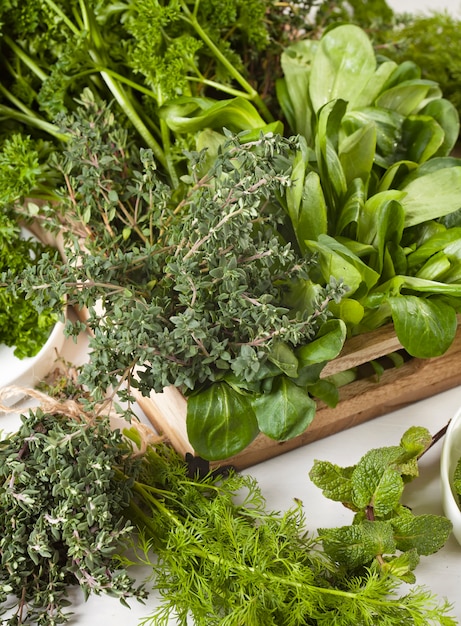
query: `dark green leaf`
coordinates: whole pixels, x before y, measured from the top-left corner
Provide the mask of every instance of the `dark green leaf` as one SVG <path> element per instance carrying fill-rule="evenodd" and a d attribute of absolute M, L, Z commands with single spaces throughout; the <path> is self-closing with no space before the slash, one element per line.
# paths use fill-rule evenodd
<path fill-rule="evenodd" d="M 316 404 L 306 391 L 284 376 L 281 376 L 275 380 L 270 393 L 257 396 L 253 399 L 252 404 L 259 428 L 264 434 L 273 439 L 280 441 L 287 440 L 304 432 L 315 416 Z"/>
<path fill-rule="evenodd" d="M 415 516 L 408 512 L 408 515 L 403 515 L 392 519 L 391 522 L 394 529 L 394 535 L 397 547 L 400 551 L 406 551 L 414 549 L 421 555 L 430 555 L 439 550 L 445 543 L 452 530 L 452 525 L 450 521 L 443 517 L 430 514 Z"/>
<path fill-rule="evenodd" d="M 187 431 L 190 442 L 197 454 L 208 460 L 222 460 L 239 452 L 249 445 L 259 432 L 257 420 L 249 399 L 234 390 L 225 383 L 215 383 L 205 390 L 190 397 L 187 404 Z"/>
<path fill-rule="evenodd" d="M 395 330 L 400 342 L 411 355 L 420 358 L 427 358 L 442 355 L 449 347 L 453 341 L 457 330 L 457 321 L 455 309 L 440 299 L 434 298 L 429 299 L 416 296 L 405 296 L 404 295 L 389 298 Z"/>

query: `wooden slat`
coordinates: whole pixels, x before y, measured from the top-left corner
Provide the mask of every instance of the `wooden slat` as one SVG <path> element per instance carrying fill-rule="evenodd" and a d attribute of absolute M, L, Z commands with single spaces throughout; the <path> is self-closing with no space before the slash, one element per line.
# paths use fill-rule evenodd
<path fill-rule="evenodd" d="M 326 364 L 321 373 L 322 378 L 344 371 L 382 357 L 403 348 L 401 344 L 397 338 L 394 329 L 392 325 L 386 325 L 374 331 L 362 334 L 347 340 L 342 351 L 338 357 Z"/>

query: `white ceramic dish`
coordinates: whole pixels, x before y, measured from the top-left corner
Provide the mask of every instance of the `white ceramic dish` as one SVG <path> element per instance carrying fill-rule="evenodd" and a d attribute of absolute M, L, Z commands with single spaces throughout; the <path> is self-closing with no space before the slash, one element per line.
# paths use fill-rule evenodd
<path fill-rule="evenodd" d="M 45 377 L 50 371 L 64 343 L 65 338 L 63 333 L 64 325 L 62 322 L 58 322 L 53 328 L 46 342 L 40 350 L 35 356 L 18 359 L 14 354 L 14 346 L 10 347 L 0 343 L 0 388 L 12 386 L 23 387 L 33 387 Z M 38 239 L 29 229 L 21 228 L 21 237 L 25 239 Z M 2 400 L 3 403 L 10 406 L 23 397 L 19 394 Z"/>
<path fill-rule="evenodd" d="M 65 341 L 65 337 L 63 331 L 65 325 L 61 322 L 57 322 L 50 334 L 46 342 L 41 349 L 35 356 L 19 359 L 14 356 L 14 347 L 10 347 L 0 344 L 0 389 L 8 386 L 29 387 L 33 387 L 45 377 L 50 372 Z M 7 404 L 12 405 L 22 397 L 19 395 L 6 400 Z"/>
<path fill-rule="evenodd" d="M 461 511 L 459 501 L 453 489 L 453 477 L 458 460 L 461 458 L 461 410 L 460 408 L 450 422 L 444 440 L 441 457 L 442 502 L 445 515 L 450 519 L 453 525 L 453 534 L 461 545 Z"/>

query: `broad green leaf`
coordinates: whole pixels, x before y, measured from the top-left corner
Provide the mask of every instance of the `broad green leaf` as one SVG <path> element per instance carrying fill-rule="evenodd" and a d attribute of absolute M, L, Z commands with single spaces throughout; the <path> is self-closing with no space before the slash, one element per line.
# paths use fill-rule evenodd
<path fill-rule="evenodd" d="M 332 408 L 336 407 L 339 401 L 339 395 L 338 386 L 330 378 L 326 379 L 322 379 L 305 387 L 311 396 L 323 402 L 328 406 Z"/>
<path fill-rule="evenodd" d="M 406 515 L 401 515 L 392 519 L 391 523 L 394 529 L 394 535 L 396 543 L 398 549 L 404 552 L 413 549 L 417 551 L 419 555 L 430 555 L 442 548 L 451 533 L 452 525 L 450 521 L 444 517 L 430 514 L 415 516 L 410 513 Z"/>
<path fill-rule="evenodd" d="M 445 138 L 445 134 L 442 128 L 435 119 L 429 116 L 417 115 L 407 117 L 403 125 L 403 143 L 408 146 L 406 158 L 412 162 L 422 163 L 435 155 L 443 144 Z"/>
<path fill-rule="evenodd" d="M 405 227 L 411 226 L 446 215 L 461 208 L 461 167 L 448 167 L 434 171 L 422 176 L 415 178 L 400 188 L 405 192 L 405 196 L 400 200 L 405 212 Z"/>
<path fill-rule="evenodd" d="M 390 554 L 395 553 L 396 545 L 393 536 L 393 529 L 389 522 L 379 521 L 365 521 L 360 523 L 342 527 L 329 529 L 319 529 L 319 534 L 325 552 L 336 561 L 350 568 L 354 568 L 371 563 L 377 555 Z"/>
<path fill-rule="evenodd" d="M 381 167 L 387 168 L 397 161 L 403 158 L 404 151 L 400 145 L 402 131 L 402 127 L 405 117 L 397 112 L 384 109 L 377 107 L 366 107 L 362 109 L 350 110 L 345 115 L 342 123 L 344 132 L 350 134 L 359 128 L 365 126 L 370 123 L 373 123 L 376 129 L 376 146 L 375 163 Z"/>
<path fill-rule="evenodd" d="M 439 356 L 445 353 L 452 343 L 456 334 L 457 326 L 456 311 L 442 300 L 434 297 L 430 299 L 416 296 L 408 296 L 400 295 L 389 299 L 395 331 L 400 342 L 411 355 L 420 358 L 426 358 Z"/>
<path fill-rule="evenodd" d="M 345 112 L 347 103 L 343 100 L 333 100 L 326 105 L 319 111 L 315 145 L 315 150 L 324 193 L 331 210 L 333 210 L 338 200 L 345 196 L 347 189 L 347 185 L 345 175 L 339 158 L 338 151 L 339 133 L 341 122 Z"/>
<path fill-rule="evenodd" d="M 342 206 L 341 206 L 337 212 L 337 218 L 335 232 L 330 234 L 340 236 L 343 232 L 348 233 L 352 230 L 355 233 L 355 226 L 365 202 L 367 193 L 365 185 L 361 178 L 355 178 L 352 182 L 347 190 L 347 195 Z"/>
<path fill-rule="evenodd" d="M 341 319 L 348 325 L 354 326 L 359 324 L 363 317 L 364 313 L 364 306 L 355 299 L 348 298 L 344 298 L 338 303 L 331 303 L 330 309 L 337 318 Z"/>
<path fill-rule="evenodd" d="M 193 395 L 188 399 L 187 408 L 187 431 L 190 442 L 197 454 L 208 460 L 223 460 L 241 451 L 255 438 L 259 431 L 257 420 L 248 397 L 237 392 L 225 383 L 215 383 L 205 390 Z"/>
<path fill-rule="evenodd" d="M 412 61 L 403 61 L 402 63 L 398 64 L 385 85 L 383 91 L 385 91 L 391 88 L 396 86 L 401 83 L 407 82 L 412 80 L 416 80 L 421 78 L 421 68 L 417 64 Z"/>
<path fill-rule="evenodd" d="M 309 473 L 309 477 L 315 486 L 322 490 L 324 496 L 331 500 L 346 503 L 352 503 L 352 487 L 350 478 L 354 467 L 341 467 L 328 461 L 323 461 L 315 460 Z"/>
<path fill-rule="evenodd" d="M 303 253 L 306 251 L 305 240 L 310 239 L 317 239 L 319 235 L 328 233 L 328 224 L 327 207 L 320 178 L 317 173 L 312 171 L 306 177 L 304 183 L 298 217 L 298 222 L 294 227 L 297 240 Z"/>
<path fill-rule="evenodd" d="M 260 430 L 270 438 L 279 441 L 284 441 L 303 433 L 315 417 L 316 404 L 306 391 L 298 386 L 284 375 L 274 380 L 271 393 L 255 396 L 252 401 L 252 406 Z"/>
<path fill-rule="evenodd" d="M 281 55 L 281 65 L 284 76 L 284 84 L 277 86 L 278 97 L 293 132 L 302 135 L 310 142 L 312 131 L 312 122 L 313 112 L 309 102 L 309 84 L 312 60 L 318 45 L 317 41 L 305 39 L 288 46 Z"/>
<path fill-rule="evenodd" d="M 358 257 L 351 252 L 345 245 L 331 237 L 323 235 L 316 242 L 310 241 L 306 242 L 307 247 L 315 252 L 319 252 L 319 264 L 325 280 L 327 281 L 332 277 L 339 281 L 342 280 L 349 289 L 348 296 L 353 294 L 363 282 L 368 290 L 375 285 L 379 278 L 379 274 L 369 267 Z"/>
<path fill-rule="evenodd" d="M 436 83 L 432 81 L 415 79 L 403 82 L 383 92 L 376 100 L 376 106 L 379 107 L 392 110 L 402 115 L 407 116 L 417 112 L 425 101 L 431 99 L 440 98 L 442 94 Z"/>
<path fill-rule="evenodd" d="M 416 250 L 408 255 L 408 267 L 413 268 L 417 267 L 426 262 L 429 258 L 442 251 L 444 251 L 453 243 L 458 243 L 461 239 L 461 227 L 453 227 L 455 228 L 446 229 L 436 232 L 415 249 Z"/>
<path fill-rule="evenodd" d="M 352 108 L 375 73 L 377 65 L 374 51 L 370 40 L 364 31 L 355 25 L 348 24 L 338 26 L 328 31 L 321 39 L 312 62 L 309 91 L 314 110 L 317 111 L 331 100 L 342 99 L 348 102 Z"/>
<path fill-rule="evenodd" d="M 433 256 L 419 269 L 415 275 L 416 277 L 434 281 L 441 280 L 445 280 L 447 275 L 451 269 L 451 265 L 450 261 L 445 253 L 439 252 Z"/>
<path fill-rule="evenodd" d="M 437 153 L 437 156 L 445 156 L 449 155 L 458 140 L 460 129 L 460 124 L 458 111 L 452 103 L 446 99 L 440 98 L 429 102 L 419 113 L 422 115 L 429 115 L 435 119 L 442 128 L 444 132 L 444 140 Z"/>
<path fill-rule="evenodd" d="M 284 342 L 280 341 L 273 342 L 273 344 L 269 354 L 268 355 L 268 359 L 280 369 L 280 371 L 290 377 L 297 377 L 299 363 L 292 348 Z"/>
<path fill-rule="evenodd" d="M 266 125 L 255 107 L 247 100 L 240 97 L 219 101 L 203 98 L 182 97 L 175 100 L 159 109 L 159 115 L 174 133 L 183 133 L 196 132 L 205 128 L 227 128 L 234 132 L 251 129 L 259 129 L 263 130 Z"/>
<path fill-rule="evenodd" d="M 327 321 L 322 327 L 316 339 L 296 350 L 296 354 L 300 367 L 303 367 L 331 360 L 338 356 L 342 349 L 345 341 L 347 332 L 345 324 L 341 319 L 335 319 Z"/>
<path fill-rule="evenodd" d="M 360 510 L 370 505 L 374 507 L 377 515 L 385 515 L 390 512 L 398 505 L 403 489 L 403 481 L 399 473 L 394 469 L 393 464 L 402 456 L 402 449 L 396 446 L 369 450 L 360 460 L 356 466 L 351 477 L 352 485 L 353 503 Z"/>
<path fill-rule="evenodd" d="M 400 225 L 402 209 L 399 205 L 404 196 L 404 192 L 397 190 L 390 190 L 376 193 L 367 200 L 360 214 L 357 226 L 357 239 L 362 243 L 373 244 L 378 232 L 378 222 L 383 221 L 380 217 L 383 213 L 386 217 L 382 218 L 387 221 L 389 219 L 388 214 L 389 209 L 395 211 L 395 216 L 396 220 Z"/>
<path fill-rule="evenodd" d="M 315 364 L 303 367 L 299 369 L 298 377 L 294 381 L 297 385 L 308 390 L 317 383 L 319 382 L 322 370 L 325 366 L 325 362 Z"/>
<path fill-rule="evenodd" d="M 455 297 L 457 298 L 461 296 L 461 284 L 452 284 L 424 279 L 412 276 L 397 275 L 383 284 L 367 297 L 365 304 L 368 306 L 376 306 L 390 295 L 395 295 L 406 289 L 430 295 L 433 294 L 438 294 Z"/>
<path fill-rule="evenodd" d="M 409 173 L 417 168 L 418 164 L 411 161 L 407 161 L 399 161 L 390 166 L 385 172 L 379 182 L 377 192 L 382 192 L 387 191 L 392 188 L 398 189 Z"/>
<path fill-rule="evenodd" d="M 395 197 L 394 193 L 389 191 L 379 193 L 372 197 L 365 204 L 358 223 L 357 234 L 358 240 L 373 245 L 375 252 L 370 258 L 369 265 L 377 272 L 382 275 L 385 259 L 385 254 L 389 249 L 389 244 L 398 245 L 401 240 L 404 228 L 404 211 L 399 201 Z"/>
<path fill-rule="evenodd" d="M 363 282 L 362 272 L 340 254 L 331 249 L 330 247 L 317 241 L 305 241 L 307 248 L 314 252 L 318 253 L 318 262 L 324 281 L 328 281 L 332 276 L 338 281 L 343 281 L 348 289 L 348 295 L 354 294 Z"/>
<path fill-rule="evenodd" d="M 379 65 L 373 75 L 369 79 L 367 83 L 362 90 L 354 99 L 354 107 L 356 108 L 365 107 L 373 104 L 378 96 L 383 90 L 388 81 L 398 67 L 396 63 L 392 61 L 385 61 Z"/>
<path fill-rule="evenodd" d="M 369 123 L 344 139 L 340 144 L 339 156 L 348 187 L 354 179 L 359 178 L 367 185 L 372 170 L 376 148 L 376 127 L 373 123 Z"/>
<path fill-rule="evenodd" d="M 294 229 L 296 230 L 299 218 L 299 214 L 302 198 L 307 165 L 305 151 L 302 149 L 298 150 L 292 163 L 292 169 L 290 179 L 290 184 L 286 191 L 286 204 L 289 216 L 291 220 Z"/>

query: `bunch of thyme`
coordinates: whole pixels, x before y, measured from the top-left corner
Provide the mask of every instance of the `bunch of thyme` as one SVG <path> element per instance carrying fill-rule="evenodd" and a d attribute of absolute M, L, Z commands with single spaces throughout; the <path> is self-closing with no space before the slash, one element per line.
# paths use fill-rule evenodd
<path fill-rule="evenodd" d="M 258 380 L 274 346 L 282 343 L 294 347 L 312 340 L 328 316 L 328 303 L 342 296 L 344 287 L 335 283 L 322 287 L 309 281 L 310 258 L 303 258 L 283 234 L 287 219 L 280 200 L 290 183 L 291 165 L 298 141 L 269 134 L 252 141 L 229 135 L 213 158 L 203 152 L 188 154 L 189 171 L 181 194 L 164 183 L 149 150 L 136 151 L 111 112 L 93 101 L 87 101 L 67 123 L 66 131 L 70 139 L 57 166 L 62 172 L 67 185 L 58 193 L 60 209 L 42 207 L 42 214 L 56 226 L 65 223 L 72 232 L 66 243 L 67 262 L 56 264 L 48 257 L 22 276 L 21 284 L 11 287 L 40 296 L 44 302 L 58 302 L 65 294 L 69 303 L 89 308 L 88 326 L 93 330 L 91 359 L 82 379 L 95 393 L 117 383 L 118 378 L 132 377 L 135 369 L 141 391 L 148 394 L 152 389 L 159 391 L 170 384 L 190 390 L 230 373 L 245 381 Z M 299 308 L 290 303 L 291 289 L 300 283 L 308 295 Z"/>
<path fill-rule="evenodd" d="M 119 597 L 123 603 L 129 597 L 143 598 L 145 593 L 114 559 L 121 543 L 131 536 L 133 526 L 122 516 L 132 496 L 132 485 L 138 463 L 130 447 L 119 432 L 111 430 L 106 419 L 89 422 L 84 419 L 71 419 L 67 415 L 38 411 L 22 417 L 20 430 L 0 440 L 0 523 L 2 530 L 0 541 L 0 612 L 2 625 L 36 624 L 51 626 L 69 621 L 64 608 L 69 605 L 66 592 L 69 585 L 78 584 L 86 595 L 105 593 Z"/>

